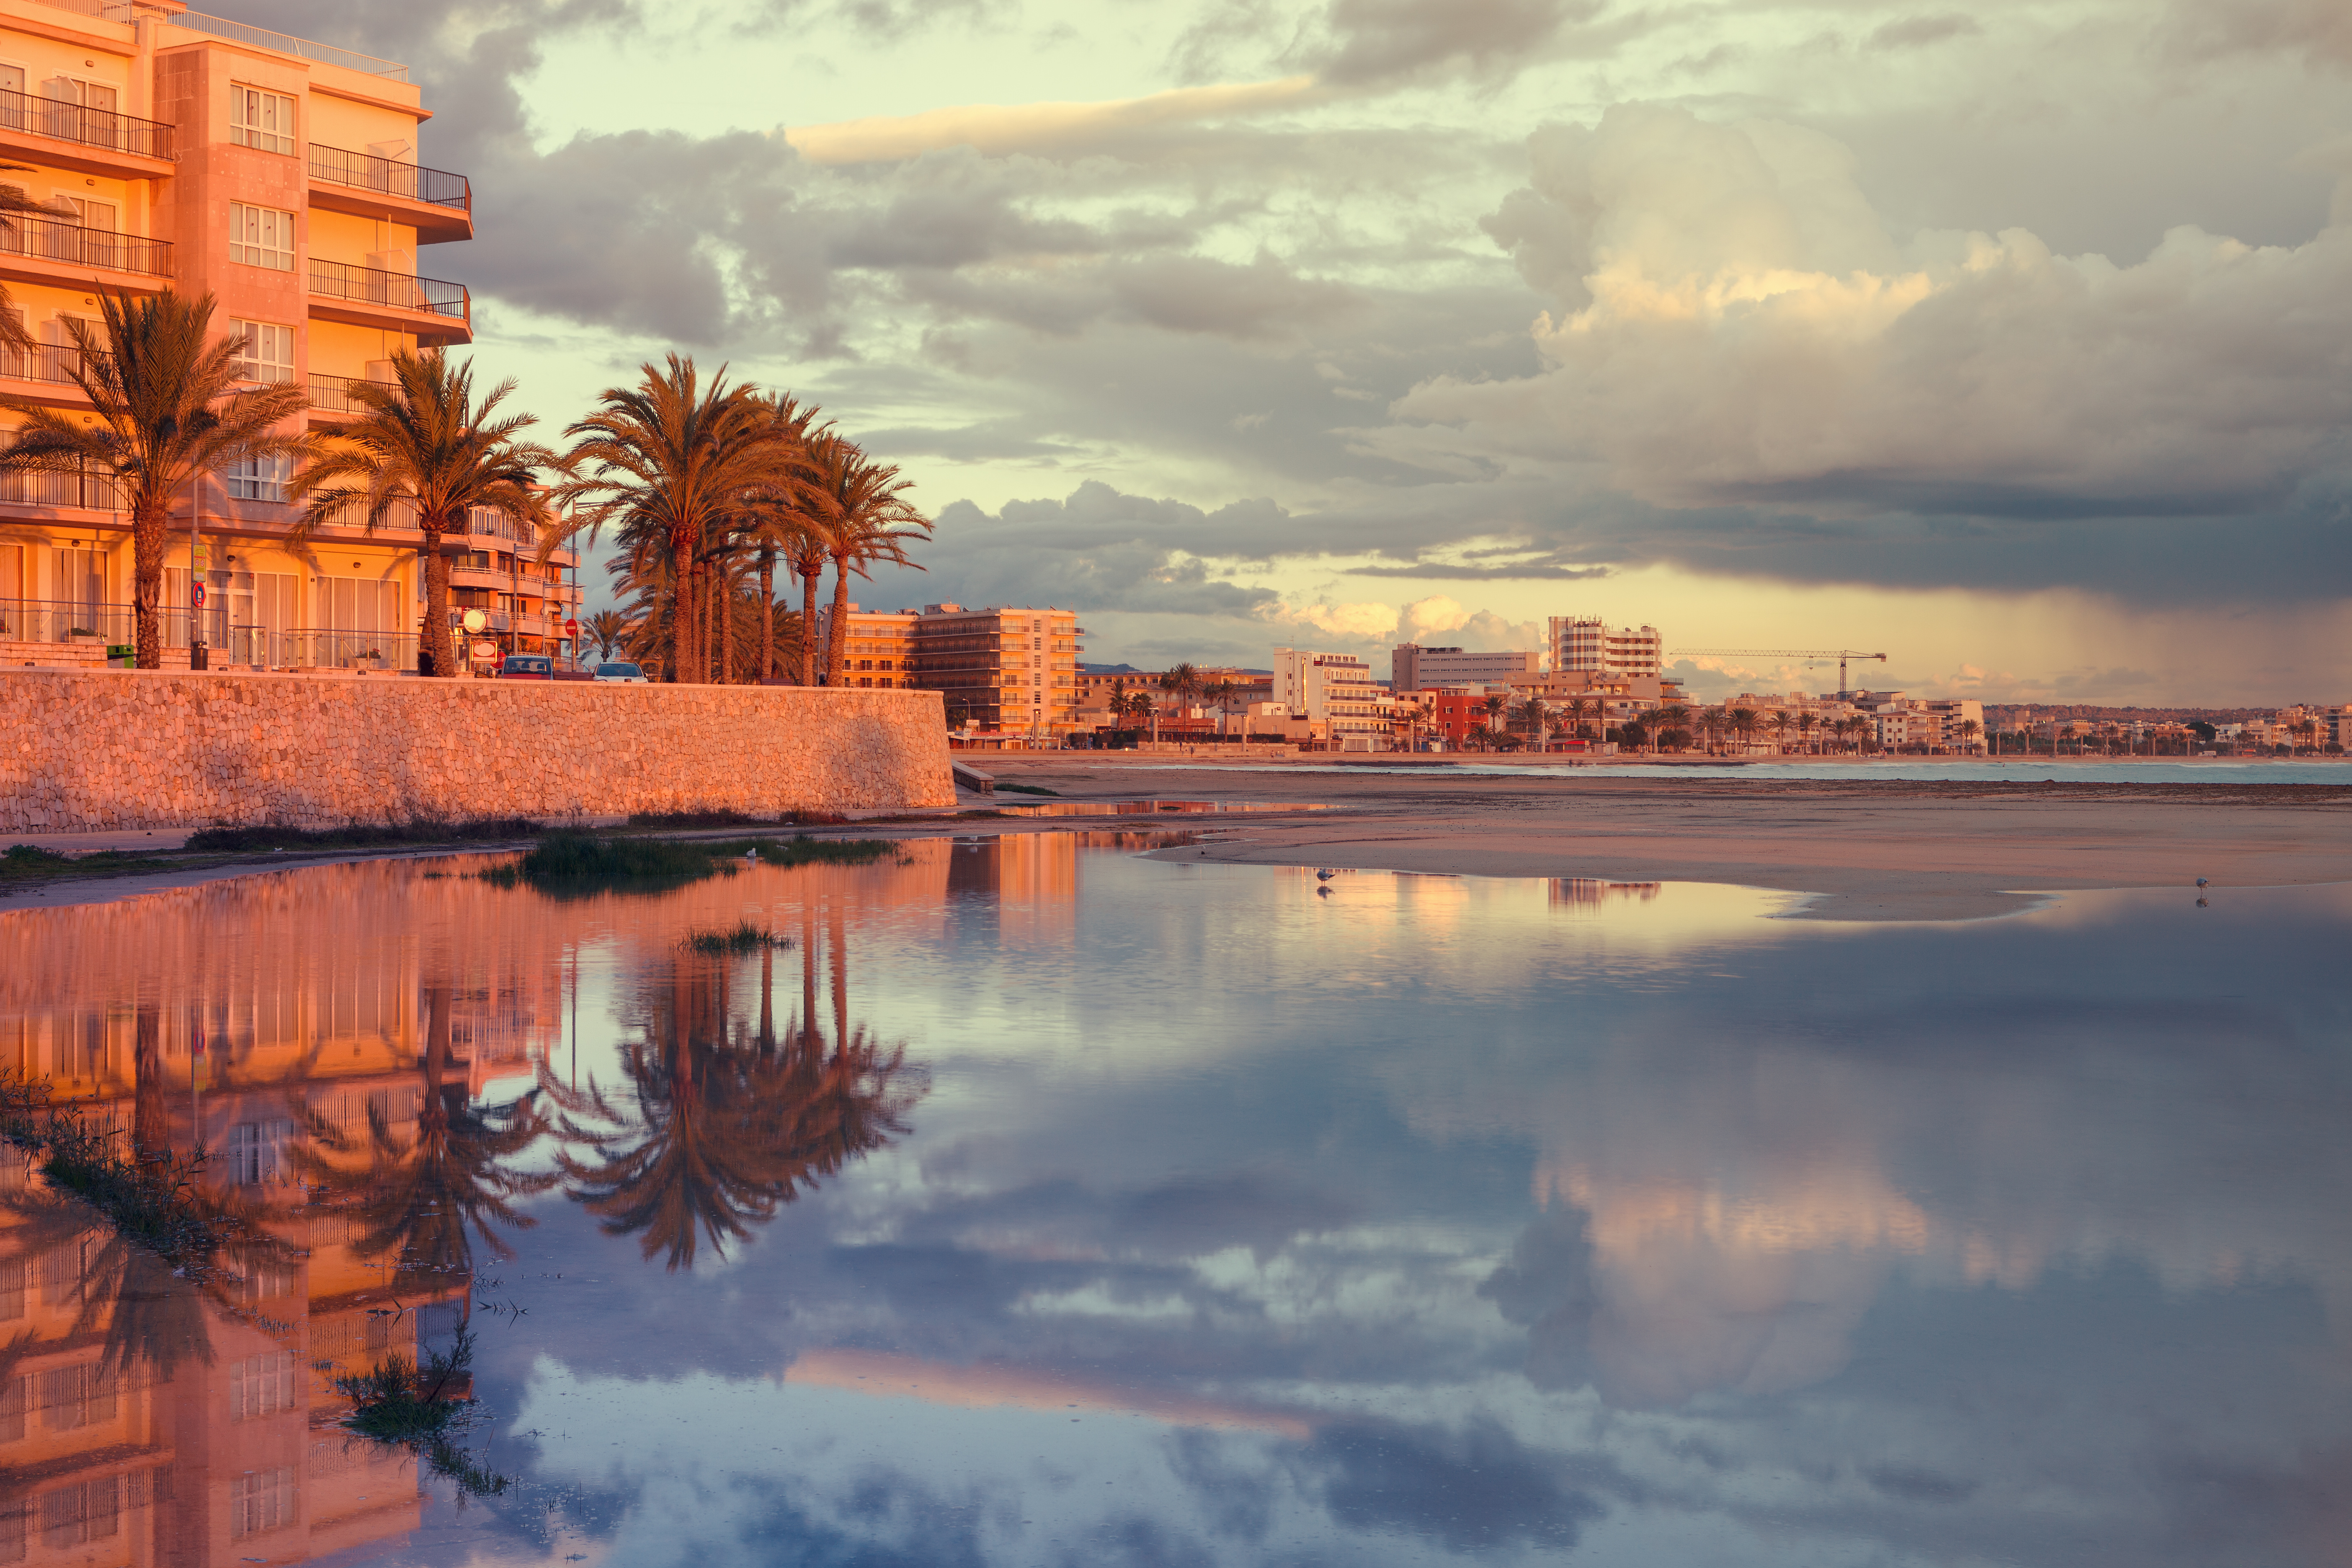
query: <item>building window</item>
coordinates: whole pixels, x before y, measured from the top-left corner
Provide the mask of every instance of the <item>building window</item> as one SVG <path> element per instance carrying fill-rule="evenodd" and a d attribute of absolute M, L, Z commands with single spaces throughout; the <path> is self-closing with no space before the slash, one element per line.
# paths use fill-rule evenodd
<path fill-rule="evenodd" d="M 294 380 L 295 327 L 233 319 L 230 329 L 240 343 L 240 352 L 234 363 L 234 372 L 239 380 L 260 383 L 283 383 Z"/>
<path fill-rule="evenodd" d="M 269 153 L 290 154 L 296 152 L 295 100 L 290 97 L 236 83 L 231 89 L 232 114 L 232 140 L 234 143 Z"/>
<path fill-rule="evenodd" d="M 230 1516 L 232 1539 L 239 1539 L 295 1523 L 297 1497 L 294 1469 L 288 1466 L 262 1471 L 247 1472 L 232 1481 Z"/>
<path fill-rule="evenodd" d="M 231 1369 L 232 1420 L 240 1421 L 281 1414 L 295 1409 L 293 1354 L 289 1352 L 264 1353 L 235 1363 Z"/>
<path fill-rule="evenodd" d="M 288 271 L 294 268 L 295 216 L 292 212 L 238 203 L 231 203 L 230 259 L 234 262 Z"/>
<path fill-rule="evenodd" d="M 282 1149 L 293 1131 L 291 1120 L 278 1119 L 273 1121 L 236 1124 L 230 1129 L 226 1152 L 231 1182 L 249 1185 L 274 1179 L 280 1173 Z"/>
<path fill-rule="evenodd" d="M 264 458 L 247 458 L 230 465 L 224 472 L 231 498 L 248 500 L 283 501 L 290 469 L 290 459 L 281 455 Z"/>

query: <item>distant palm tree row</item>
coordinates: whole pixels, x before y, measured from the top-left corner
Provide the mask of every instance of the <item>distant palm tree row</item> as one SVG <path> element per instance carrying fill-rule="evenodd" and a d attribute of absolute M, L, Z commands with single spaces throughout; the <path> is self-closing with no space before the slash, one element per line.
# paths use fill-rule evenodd
<path fill-rule="evenodd" d="M 303 392 L 287 384 L 239 389 L 236 339 L 211 336 L 215 298 L 104 293 L 99 324 L 67 320 L 76 352 L 67 368 L 96 417 L 5 397 L 0 406 L 24 419 L 0 472 L 93 473 L 111 482 L 131 522 L 136 666 L 162 666 L 162 588 L 172 505 L 204 478 L 251 460 L 295 462 L 296 542 L 330 524 L 417 529 L 426 593 L 418 665 L 425 675 L 457 675 L 443 538 L 485 510 L 531 531 L 542 563 L 569 540 L 612 531 L 619 552 L 611 565 L 626 608 L 593 616 L 583 632 L 606 658 L 625 653 L 678 681 L 838 680 L 845 658 L 849 579 L 881 563 L 915 566 L 908 549 L 932 526 L 905 498 L 908 482 L 790 395 L 699 374 L 688 357 L 643 366 L 636 384 L 604 390 L 591 414 L 567 427 L 564 452 L 525 438 L 534 416 L 499 412 L 515 386 L 510 379 L 477 396 L 470 367 L 433 350 L 395 353 L 393 382 L 349 384 L 357 416 L 340 431 L 288 433 L 282 427 L 309 405 Z M 824 647 L 817 647 L 818 597 L 828 569 L 835 578 Z M 798 614 L 777 597 L 778 576 L 803 586 Z"/>

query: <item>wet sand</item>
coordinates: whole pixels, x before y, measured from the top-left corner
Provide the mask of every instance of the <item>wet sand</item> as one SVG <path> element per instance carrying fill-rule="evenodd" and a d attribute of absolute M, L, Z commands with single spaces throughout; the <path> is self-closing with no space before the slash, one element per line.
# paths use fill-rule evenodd
<path fill-rule="evenodd" d="M 2352 880 L 2352 788 L 2306 784 L 2132 783 L 1750 782 L 1727 778 L 1468 777 L 1444 773 L 1168 766 L 1165 760 L 1066 753 L 1008 754 L 976 761 L 1003 782 L 1047 787 L 1072 800 L 1149 797 L 1331 805 L 1330 815 L 1191 818 L 1215 840 L 1178 852 L 1185 858 L 1455 874 L 1722 882 L 1820 895 L 1804 910 L 1811 918 L 1873 921 L 1961 920 L 2014 912 L 2052 890 L 2171 886 L 2191 890 L 2200 876 L 2215 889 Z M 996 803 L 1015 805 L 1032 797 L 1007 792 Z"/>

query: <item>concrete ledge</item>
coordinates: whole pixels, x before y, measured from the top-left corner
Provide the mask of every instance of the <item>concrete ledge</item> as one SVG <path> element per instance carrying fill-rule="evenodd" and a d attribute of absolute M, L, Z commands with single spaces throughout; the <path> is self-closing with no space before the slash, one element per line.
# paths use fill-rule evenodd
<path fill-rule="evenodd" d="M 295 674 L 34 669 L 0 668 L 0 833 L 70 833 L 263 823 L 313 827 L 422 819 L 601 816 L 641 812 L 900 809 L 954 805 L 940 695 L 915 690 L 418 679 L 320 679 Z"/>

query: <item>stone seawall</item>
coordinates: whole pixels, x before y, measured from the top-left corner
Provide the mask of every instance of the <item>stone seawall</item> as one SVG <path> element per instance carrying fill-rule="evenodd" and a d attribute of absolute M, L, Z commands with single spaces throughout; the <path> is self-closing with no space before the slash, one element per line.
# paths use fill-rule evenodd
<path fill-rule="evenodd" d="M 299 826 L 728 809 L 769 815 L 797 807 L 835 810 L 951 805 L 955 802 L 938 692 L 247 674 L 0 668 L 0 832 L 48 833 L 230 825 Z"/>

